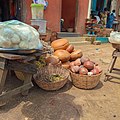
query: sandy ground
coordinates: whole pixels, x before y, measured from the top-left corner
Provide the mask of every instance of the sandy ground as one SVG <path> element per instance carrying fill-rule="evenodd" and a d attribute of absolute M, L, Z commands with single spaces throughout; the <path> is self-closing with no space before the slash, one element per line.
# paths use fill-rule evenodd
<path fill-rule="evenodd" d="M 7 105 L 0 108 L 0 120 L 120 120 L 120 81 L 116 79 L 112 79 L 111 81 L 105 82 L 104 81 L 104 72 L 102 76 L 101 81 L 97 87 L 95 89 L 91 90 L 85 90 L 79 89 L 73 86 L 71 82 L 68 82 L 61 90 L 52 92 L 48 92 L 41 89 L 35 85 L 30 91 L 29 95 L 25 97 L 21 96 L 20 94 L 12 98 Z M 89 45 L 84 45 L 76 46 L 77 50 L 79 48 L 83 50 L 84 56 L 88 56 L 89 57 L 93 60 L 100 64 L 104 71 L 107 71 L 111 58 L 111 55 L 114 49 L 112 48 L 110 44 L 103 44 L 99 46 Z M 14 76 L 12 77 L 8 76 L 6 85 L 5 90 L 8 90 L 9 88 L 13 88 L 14 86 L 19 85 L 23 82 L 19 80 Z M 120 68 L 120 59 L 118 59 L 117 62 L 116 66 Z"/>

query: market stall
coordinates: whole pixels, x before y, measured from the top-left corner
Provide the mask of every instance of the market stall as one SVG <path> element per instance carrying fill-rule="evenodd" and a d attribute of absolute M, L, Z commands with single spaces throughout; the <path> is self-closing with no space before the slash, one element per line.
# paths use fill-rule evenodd
<path fill-rule="evenodd" d="M 0 80 L 0 102 L 2 106 L 2 102 L 4 102 L 14 95 L 18 94 L 19 93 L 23 93 L 25 96 L 28 92 L 28 91 L 33 85 L 31 79 L 32 81 L 32 75 L 36 73 L 37 72 L 37 68 L 35 63 L 34 65 L 34 61 L 38 61 L 36 60 L 44 53 L 44 47 L 40 40 L 39 39 L 39 33 L 32 27 L 26 24 L 19 21 L 13 20 L 9 21 L 3 22 L 0 24 L 0 73 L 1 71 Z M 3 91 L 4 86 L 5 84 L 6 78 L 8 71 L 12 71 L 11 70 L 25 73 L 25 80 L 23 83 L 23 85 L 10 91 L 6 92 Z"/>
<path fill-rule="evenodd" d="M 114 50 L 112 55 L 112 59 L 109 66 L 107 71 L 105 75 L 106 75 L 105 80 L 106 81 L 110 79 L 111 78 L 115 78 L 120 79 L 120 74 L 119 76 L 120 69 L 115 67 L 115 63 L 117 62 L 117 58 L 120 57 L 120 33 L 118 32 L 114 32 L 110 34 L 110 39 L 109 40 L 113 47 L 114 48 L 116 49 Z"/>
<path fill-rule="evenodd" d="M 3 22 L 1 25 L 0 34 L 1 32 L 0 41 L 0 71 L 2 72 L 0 82 L 0 93 L 1 91 L 0 99 L 1 105 L 4 105 L 6 100 L 16 94 L 21 93 L 25 96 L 27 94 L 29 89 L 33 86 L 32 81 L 32 77 L 36 84 L 41 88 L 49 91 L 58 90 L 65 86 L 65 85 L 69 80 L 71 77 L 71 81 L 75 87 L 82 89 L 93 89 L 99 84 L 102 71 L 98 64 L 93 61 L 89 58 L 84 56 L 84 54 L 81 49 L 75 49 L 73 45 L 71 45 L 67 39 L 59 39 L 52 41 L 51 41 L 50 45 L 47 43 L 39 39 L 39 34 L 36 29 L 24 23 L 17 21 L 6 21 L 8 22 Z M 17 77 L 17 78 L 23 81 L 23 85 L 7 92 L 4 92 L 3 90 L 6 79 L 6 77 L 8 70 L 14 70 Z"/>

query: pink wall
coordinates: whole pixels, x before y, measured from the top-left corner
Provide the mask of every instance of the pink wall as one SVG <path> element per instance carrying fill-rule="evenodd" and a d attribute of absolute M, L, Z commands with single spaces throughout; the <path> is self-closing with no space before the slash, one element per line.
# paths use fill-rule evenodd
<path fill-rule="evenodd" d="M 48 6 L 46 10 L 45 9 L 45 13 L 44 17 L 47 21 L 47 27 L 54 31 L 60 31 L 60 26 L 61 12 L 61 0 L 48 0 L 49 5 Z"/>
<path fill-rule="evenodd" d="M 85 32 L 85 22 L 87 17 L 88 11 L 89 0 L 86 0 L 82 1 L 84 0 L 79 0 L 79 9 L 77 23 L 77 32 L 81 34 L 84 34 Z"/>
<path fill-rule="evenodd" d="M 73 27 L 74 29 L 75 23 L 75 19 L 76 5 L 76 0 L 62 0 L 62 17 L 60 17 L 64 19 L 64 28 L 66 28 Z"/>
<path fill-rule="evenodd" d="M 24 22 L 28 23 L 26 24 L 31 24 L 30 19 L 31 21 L 31 6 L 30 8 L 32 1 L 33 0 L 23 0 L 23 8 L 22 15 L 23 13 L 23 18 L 22 18 Z M 27 9 L 26 10 L 26 8 L 27 8 Z"/>
<path fill-rule="evenodd" d="M 47 0 L 49 4 L 47 8 L 44 12 L 44 19 L 48 20 L 47 21 L 47 27 L 51 29 L 53 31 L 59 31 L 60 29 L 60 25 L 61 11 L 61 0 Z M 31 8 L 30 6 L 32 2 L 32 0 L 24 0 L 23 4 L 24 2 L 25 4 L 23 6 L 23 14 L 24 18 L 23 16 L 23 21 L 29 24 L 31 24 L 30 19 L 31 21 L 32 16 L 31 18 Z"/>

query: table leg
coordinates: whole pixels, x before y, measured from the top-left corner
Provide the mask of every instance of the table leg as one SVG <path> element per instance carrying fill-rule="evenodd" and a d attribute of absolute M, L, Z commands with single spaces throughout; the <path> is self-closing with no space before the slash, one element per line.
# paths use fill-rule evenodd
<path fill-rule="evenodd" d="M 117 57 L 113 57 L 109 67 L 108 69 L 108 73 L 109 71 L 111 73 L 115 64 Z"/>
<path fill-rule="evenodd" d="M 2 70 L 1 68 L 0 71 L 0 94 L 1 94 L 4 87 L 5 82 L 8 71 L 7 69 Z"/>
<path fill-rule="evenodd" d="M 30 74 L 26 73 L 24 83 L 24 85 L 30 83 L 32 83 L 32 79 L 32 74 Z M 25 95 L 23 96 L 28 95 L 29 89 L 27 90 L 23 92 L 22 91 L 22 95 Z M 33 85 L 34 84 L 32 84 L 31 88 Z"/>
<path fill-rule="evenodd" d="M 117 59 L 117 57 L 115 56 L 113 57 L 108 69 L 106 76 L 105 77 L 105 81 L 104 79 L 105 83 L 111 76 L 107 75 L 108 74 L 112 72 L 114 66 Z"/>

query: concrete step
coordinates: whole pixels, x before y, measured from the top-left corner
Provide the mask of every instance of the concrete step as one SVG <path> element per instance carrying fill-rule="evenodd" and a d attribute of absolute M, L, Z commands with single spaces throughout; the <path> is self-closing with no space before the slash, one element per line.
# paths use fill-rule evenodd
<path fill-rule="evenodd" d="M 88 41 L 79 41 L 77 42 L 68 42 L 71 44 L 75 46 L 86 45 L 90 45 L 92 43 Z"/>
<path fill-rule="evenodd" d="M 63 37 L 66 39 L 70 42 L 77 42 L 86 41 L 86 39 L 86 37 Z M 87 41 L 91 41 L 89 40 L 87 40 Z"/>
<path fill-rule="evenodd" d="M 79 33 L 67 32 L 57 32 L 57 36 L 58 38 L 71 37 L 80 37 L 80 34 Z"/>

